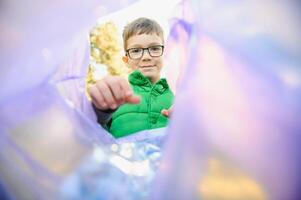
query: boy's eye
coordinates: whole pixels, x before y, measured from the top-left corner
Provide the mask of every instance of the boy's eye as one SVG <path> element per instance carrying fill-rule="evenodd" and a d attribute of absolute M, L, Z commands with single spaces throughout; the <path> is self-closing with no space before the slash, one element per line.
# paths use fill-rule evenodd
<path fill-rule="evenodd" d="M 154 47 L 149 47 L 149 50 L 154 52 L 161 51 L 161 46 L 152 46 Z"/>
<path fill-rule="evenodd" d="M 128 52 L 131 53 L 141 53 L 142 49 L 140 48 L 136 48 L 138 49 L 132 49 Z"/>

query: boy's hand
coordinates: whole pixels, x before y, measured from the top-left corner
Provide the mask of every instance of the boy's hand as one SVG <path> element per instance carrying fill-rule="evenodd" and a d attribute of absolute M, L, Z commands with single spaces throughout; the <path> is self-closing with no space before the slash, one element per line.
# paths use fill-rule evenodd
<path fill-rule="evenodd" d="M 173 110 L 173 106 L 172 105 L 169 109 L 165 109 L 161 110 L 161 114 L 165 116 L 166 117 L 170 118 L 172 114 Z"/>
<path fill-rule="evenodd" d="M 116 76 L 106 76 L 106 77 L 99 81 L 95 84 L 89 87 L 88 92 L 92 99 L 92 103 L 99 109 L 102 110 L 106 110 L 111 109 L 113 110 L 117 108 L 123 104 L 126 103 L 136 104 L 140 102 L 140 98 L 139 96 L 135 96 L 128 82 L 125 78 Z"/>

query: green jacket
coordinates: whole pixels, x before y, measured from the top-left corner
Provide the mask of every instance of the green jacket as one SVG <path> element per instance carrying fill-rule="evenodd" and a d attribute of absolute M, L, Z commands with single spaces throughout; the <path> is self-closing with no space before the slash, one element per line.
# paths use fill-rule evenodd
<path fill-rule="evenodd" d="M 115 138 L 126 136 L 139 131 L 158 128 L 167 126 L 168 122 L 168 118 L 161 114 L 161 110 L 170 108 L 173 102 L 174 96 L 168 85 L 166 79 L 161 79 L 153 85 L 148 78 L 145 77 L 140 71 L 135 71 L 129 75 L 129 81 L 133 90 L 136 95 L 140 95 L 141 99 L 139 104 L 125 104 L 121 106 L 113 113 L 110 121 L 107 125 L 109 131 Z"/>

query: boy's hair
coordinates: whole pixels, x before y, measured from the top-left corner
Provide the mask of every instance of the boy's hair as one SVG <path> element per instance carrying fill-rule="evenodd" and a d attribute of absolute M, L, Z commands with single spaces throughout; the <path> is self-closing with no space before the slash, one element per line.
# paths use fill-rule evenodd
<path fill-rule="evenodd" d="M 124 49 L 126 52 L 127 44 L 127 40 L 131 37 L 135 35 L 146 34 L 152 34 L 154 33 L 161 37 L 164 44 L 164 39 L 163 30 L 161 26 L 155 21 L 151 19 L 142 17 L 135 20 L 125 26 L 123 32 L 123 37 Z"/>

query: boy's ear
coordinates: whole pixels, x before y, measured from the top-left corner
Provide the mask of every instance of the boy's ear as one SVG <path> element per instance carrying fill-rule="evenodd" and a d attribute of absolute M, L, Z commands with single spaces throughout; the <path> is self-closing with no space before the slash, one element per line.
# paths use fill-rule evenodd
<path fill-rule="evenodd" d="M 127 56 L 123 56 L 122 59 L 125 64 L 128 64 L 128 57 Z"/>

